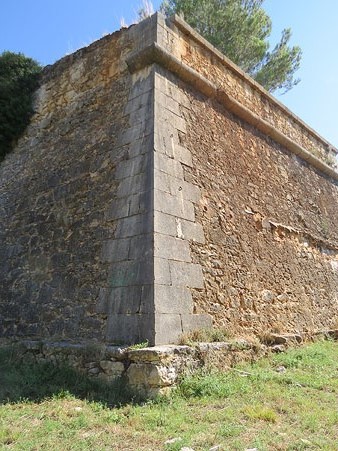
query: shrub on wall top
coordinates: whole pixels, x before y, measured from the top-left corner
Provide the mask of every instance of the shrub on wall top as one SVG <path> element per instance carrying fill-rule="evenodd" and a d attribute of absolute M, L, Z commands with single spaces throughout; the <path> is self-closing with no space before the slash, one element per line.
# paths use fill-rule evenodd
<path fill-rule="evenodd" d="M 14 53 L 7 51 L 0 54 L 0 162 L 10 150 L 11 150 L 29 122 L 31 116 L 33 112 L 32 105 L 32 97 L 34 92 L 38 86 L 41 67 L 35 60 L 27 57 L 21 53 Z"/>

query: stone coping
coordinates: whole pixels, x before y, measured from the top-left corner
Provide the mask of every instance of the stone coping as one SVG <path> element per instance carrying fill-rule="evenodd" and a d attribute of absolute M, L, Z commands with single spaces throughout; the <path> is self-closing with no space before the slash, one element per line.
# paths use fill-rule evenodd
<path fill-rule="evenodd" d="M 206 96 L 215 100 L 224 105 L 227 109 L 277 142 L 285 147 L 291 152 L 302 159 L 322 173 L 330 177 L 335 180 L 338 180 L 338 172 L 291 139 L 284 134 L 272 125 L 241 104 L 229 94 L 208 80 L 202 75 L 178 59 L 156 42 L 134 53 L 127 57 L 126 62 L 131 73 L 133 73 L 151 64 L 157 64 L 172 72 L 176 75 L 183 81 L 189 84 Z M 273 97 L 266 93 L 271 100 Z"/>
<path fill-rule="evenodd" d="M 247 83 L 254 89 L 257 91 L 271 103 L 281 110 L 294 121 L 298 123 L 301 127 L 306 129 L 309 133 L 335 153 L 338 154 L 338 149 L 335 147 L 301 119 L 296 115 L 282 103 L 280 102 L 252 78 L 204 38 L 197 32 L 178 15 L 174 14 L 169 20 L 185 34 L 192 38 L 196 42 L 218 59 L 222 64 L 233 72 Z"/>

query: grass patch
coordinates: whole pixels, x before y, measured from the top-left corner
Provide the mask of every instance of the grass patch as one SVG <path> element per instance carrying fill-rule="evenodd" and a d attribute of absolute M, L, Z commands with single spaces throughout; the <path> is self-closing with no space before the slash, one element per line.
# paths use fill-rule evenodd
<path fill-rule="evenodd" d="M 198 450 L 208 450 L 213 446 L 220 445 L 223 450 L 242 450 L 253 447 L 259 450 L 336 450 L 338 441 L 338 414 L 337 410 L 338 380 L 337 342 L 321 341 L 264 359 L 252 365 L 239 365 L 235 371 L 222 372 L 200 372 L 184 379 L 175 392 L 169 397 L 141 403 L 126 395 L 122 388 L 112 385 L 103 385 L 70 372 L 58 374 L 59 370 L 45 367 L 41 372 L 27 363 L 19 368 L 13 359 L 9 365 L 9 356 L 0 355 L 2 404 L 0 408 L 0 449 L 29 450 L 37 449 L 90 450 L 112 449 L 117 450 L 179 450 L 185 446 Z M 26 372 L 39 371 L 35 376 Z"/>
<path fill-rule="evenodd" d="M 275 423 L 277 420 L 277 413 L 271 408 L 264 405 L 251 405 L 253 406 L 248 406 L 244 409 L 244 413 L 246 414 L 248 418 L 253 419 L 263 420 L 263 421 Z"/>

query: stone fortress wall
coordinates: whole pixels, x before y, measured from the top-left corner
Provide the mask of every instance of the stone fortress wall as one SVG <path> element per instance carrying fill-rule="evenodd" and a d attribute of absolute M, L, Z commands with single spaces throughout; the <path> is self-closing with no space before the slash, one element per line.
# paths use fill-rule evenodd
<path fill-rule="evenodd" d="M 334 328 L 338 318 L 338 296 L 337 172 L 328 164 L 337 153 L 334 148 L 248 77 L 176 16 L 166 21 L 159 13 L 143 22 L 110 35 L 46 68 L 36 100 L 36 113 L 17 147 L 0 166 L 0 336 L 7 339 L 56 340 L 130 344 L 148 340 L 151 345 L 175 343 L 181 334 L 196 328 L 223 326 L 235 335 L 257 335 L 268 331 L 305 332 Z"/>

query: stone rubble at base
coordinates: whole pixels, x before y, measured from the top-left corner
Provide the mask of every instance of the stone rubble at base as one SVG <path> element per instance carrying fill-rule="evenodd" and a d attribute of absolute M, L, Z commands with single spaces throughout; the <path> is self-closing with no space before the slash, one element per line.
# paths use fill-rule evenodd
<path fill-rule="evenodd" d="M 69 365 L 79 371 L 93 378 L 97 378 L 109 383 L 123 377 L 125 381 L 132 389 L 150 398 L 162 394 L 169 393 L 184 375 L 192 374 L 200 368 L 216 368 L 224 370 L 228 370 L 238 363 L 246 361 L 252 362 L 272 352 L 278 352 L 286 350 L 290 346 L 296 346 L 311 338 L 295 334 L 270 334 L 267 344 L 240 339 L 227 342 L 197 343 L 193 346 L 181 345 L 167 345 L 134 349 L 128 346 L 115 346 L 60 342 L 51 343 L 38 341 L 24 341 L 17 344 L 18 355 L 23 359 L 31 359 L 36 362 L 50 361 L 57 365 Z M 314 339 L 325 338 L 338 339 L 338 330 L 329 330 L 331 331 L 319 332 L 313 336 Z M 281 342 L 283 342 L 283 349 L 279 347 Z M 278 346 L 278 350 L 274 347 Z"/>

